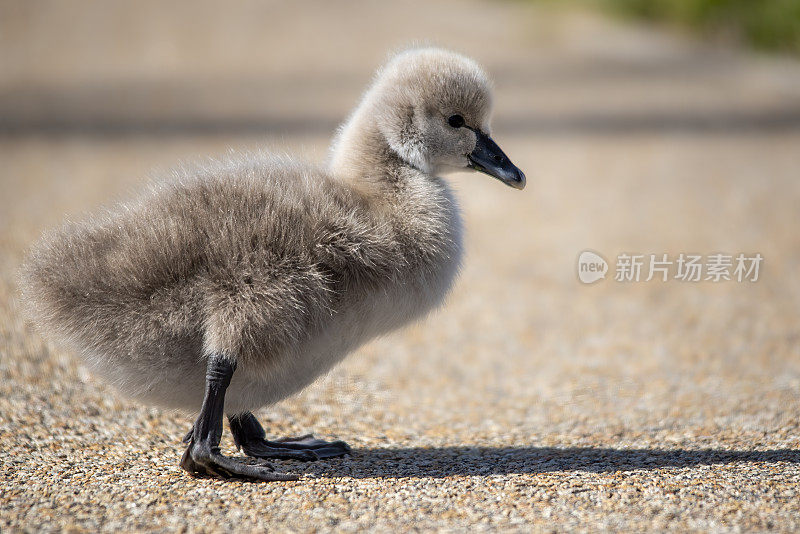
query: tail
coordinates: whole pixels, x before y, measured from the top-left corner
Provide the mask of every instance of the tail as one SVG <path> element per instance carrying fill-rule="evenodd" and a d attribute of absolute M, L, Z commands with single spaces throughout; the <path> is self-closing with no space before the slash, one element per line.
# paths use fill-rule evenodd
<path fill-rule="evenodd" d="M 54 239 L 45 236 L 30 249 L 17 273 L 17 294 L 23 314 L 46 337 L 70 337 L 69 318 L 72 312 L 70 303 L 73 299 L 69 298 L 70 291 L 65 285 L 59 269 L 60 257 L 57 248 L 53 246 Z"/>
<path fill-rule="evenodd" d="M 86 238 L 86 229 L 69 223 L 64 228 L 46 233 L 30 249 L 17 274 L 18 296 L 24 316 L 33 323 L 45 337 L 74 346 L 79 340 L 85 349 L 88 332 L 100 330 L 91 326 L 98 320 L 97 310 L 104 305 L 98 301 L 98 283 L 93 265 L 97 260 Z"/>

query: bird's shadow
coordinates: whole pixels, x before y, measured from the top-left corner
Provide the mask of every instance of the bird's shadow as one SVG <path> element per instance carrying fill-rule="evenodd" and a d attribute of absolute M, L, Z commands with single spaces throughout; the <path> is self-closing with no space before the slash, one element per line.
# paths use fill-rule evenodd
<path fill-rule="evenodd" d="M 800 464 L 800 450 L 790 449 L 750 450 L 700 449 L 639 449 L 576 447 L 484 447 L 456 446 L 432 448 L 382 448 L 354 449 L 350 457 L 304 465 L 302 470 L 307 474 L 320 477 L 387 478 L 474 476 L 522 474 L 537 474 L 568 471 L 579 471 L 595 473 L 732 464 L 750 462 Z"/>

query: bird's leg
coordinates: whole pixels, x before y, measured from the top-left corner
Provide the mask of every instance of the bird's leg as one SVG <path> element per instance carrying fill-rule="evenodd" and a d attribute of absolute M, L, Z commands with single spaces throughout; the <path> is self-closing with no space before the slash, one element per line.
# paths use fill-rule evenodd
<path fill-rule="evenodd" d="M 253 465 L 220 454 L 219 445 L 223 428 L 224 400 L 225 392 L 231 381 L 236 365 L 229 360 L 217 354 L 213 354 L 208 357 L 205 395 L 200 413 L 196 421 L 189 440 L 189 444 L 181 460 L 181 467 L 193 475 L 209 475 L 227 479 L 236 478 L 274 481 L 297 480 L 298 476 L 274 473 L 269 464 Z"/>
<path fill-rule="evenodd" d="M 296 438 L 287 438 L 271 441 L 265 439 L 265 431 L 252 413 L 246 412 L 229 417 L 230 427 L 237 447 L 242 449 L 246 455 L 261 458 L 292 459 L 310 461 L 320 459 L 343 456 L 350 452 L 350 447 L 343 441 L 329 442 L 314 438 L 312 434 Z"/>

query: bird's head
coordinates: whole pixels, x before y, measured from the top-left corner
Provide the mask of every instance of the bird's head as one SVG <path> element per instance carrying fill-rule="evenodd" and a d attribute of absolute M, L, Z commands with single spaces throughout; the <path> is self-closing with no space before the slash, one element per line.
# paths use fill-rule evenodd
<path fill-rule="evenodd" d="M 397 55 L 379 72 L 372 90 L 373 116 L 379 130 L 392 150 L 408 164 L 427 173 L 436 174 L 452 169 L 470 168 L 492 176 L 512 187 L 522 190 L 526 183 L 525 174 L 514 165 L 489 135 L 492 98 L 492 86 L 486 74 L 473 60 L 453 52 L 434 48 L 408 50 Z"/>

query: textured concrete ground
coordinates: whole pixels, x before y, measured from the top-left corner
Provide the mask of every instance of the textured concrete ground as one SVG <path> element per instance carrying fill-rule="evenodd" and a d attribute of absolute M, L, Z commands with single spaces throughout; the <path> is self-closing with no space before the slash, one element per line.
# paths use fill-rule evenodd
<path fill-rule="evenodd" d="M 19 2 L 0 7 L 0 470 L 0 530 L 354 531 L 359 530 L 597 530 L 796 531 L 800 526 L 800 278 L 800 211 L 800 64 L 708 48 L 641 28 L 623 27 L 585 15 L 541 12 L 520 3 L 319 3 L 302 6 L 267 3 L 99 3 L 75 13 L 75 4 Z M 331 129 L 343 118 L 388 50 L 413 40 L 428 40 L 459 49 L 481 60 L 497 79 L 496 139 L 528 174 L 529 188 L 520 193 L 477 174 L 454 175 L 466 216 L 468 255 L 463 275 L 446 307 L 422 324 L 372 343 L 301 395 L 258 413 L 272 436 L 313 432 L 347 440 L 354 446 L 353 457 L 314 464 L 280 462 L 277 469 L 306 475 L 298 482 L 255 484 L 192 479 L 176 466 L 191 417 L 129 402 L 87 373 L 74 355 L 47 344 L 22 320 L 14 301 L 14 271 L 25 249 L 43 229 L 135 190 L 149 171 L 191 156 L 266 145 L 322 159 Z M 764 263 L 757 283 L 615 282 L 612 277 L 587 287 L 575 277 L 576 256 L 589 247 L 613 262 L 619 253 L 762 253 Z"/>

